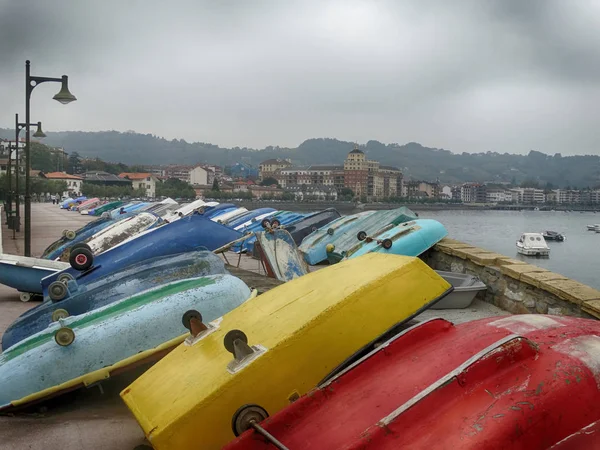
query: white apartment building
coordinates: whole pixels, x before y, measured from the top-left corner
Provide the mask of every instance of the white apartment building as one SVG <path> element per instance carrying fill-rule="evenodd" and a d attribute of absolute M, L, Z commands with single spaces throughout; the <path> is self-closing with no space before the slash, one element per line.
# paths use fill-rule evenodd
<path fill-rule="evenodd" d="M 156 197 L 156 186 L 159 181 L 158 178 L 151 173 L 121 173 L 119 177 L 131 180 L 133 189 L 141 189 L 145 190 L 146 196 L 152 198 Z"/>

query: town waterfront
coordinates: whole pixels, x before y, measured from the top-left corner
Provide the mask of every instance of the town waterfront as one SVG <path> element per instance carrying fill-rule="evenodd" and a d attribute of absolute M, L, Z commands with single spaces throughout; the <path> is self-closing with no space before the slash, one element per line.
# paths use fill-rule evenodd
<path fill-rule="evenodd" d="M 443 211 L 418 211 L 421 218 L 431 218 L 439 221 L 447 227 L 450 237 L 465 242 L 518 259 L 522 259 L 530 263 L 561 274 L 596 288 L 600 288 L 600 282 L 598 264 L 600 253 L 600 234 L 587 230 L 586 224 L 600 223 L 600 213 L 525 211 L 521 212 L 501 211 L 467 211 L 463 210 Z M 557 231 L 566 234 L 566 242 L 547 242 L 551 249 L 550 258 L 533 258 L 517 254 L 515 243 L 522 232 L 541 232 L 545 230 Z"/>

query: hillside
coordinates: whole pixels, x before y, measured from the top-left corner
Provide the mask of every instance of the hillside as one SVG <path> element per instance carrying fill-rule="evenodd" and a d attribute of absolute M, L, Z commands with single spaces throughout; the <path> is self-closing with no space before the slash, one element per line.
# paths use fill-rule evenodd
<path fill-rule="evenodd" d="M 556 187 L 590 187 L 600 184 L 600 156 L 575 156 L 563 157 L 559 154 L 551 156 L 533 150 L 527 155 L 503 154 L 492 152 L 473 154 L 463 153 L 458 155 L 447 150 L 424 147 L 418 143 L 398 144 L 385 144 L 372 140 L 361 146 L 370 159 L 379 160 L 382 164 L 396 166 L 402 169 L 407 177 L 415 179 L 434 180 L 438 178 L 441 182 L 450 183 L 469 181 L 488 182 L 507 182 L 520 183 L 524 181 L 535 183 L 543 187 L 550 183 Z M 354 143 L 330 139 L 308 139 L 296 148 L 267 147 L 261 150 L 242 148 L 224 148 L 208 143 L 189 143 L 183 140 L 168 140 L 154 135 L 112 131 L 96 132 L 47 132 L 48 137 L 43 140 L 46 145 L 64 147 L 67 152 L 77 152 L 82 156 L 133 165 L 138 164 L 184 164 L 205 163 L 228 165 L 242 160 L 255 165 L 268 158 L 289 158 L 296 164 L 341 164 Z M 12 130 L 0 129 L 0 137 L 10 138 L 14 135 Z"/>

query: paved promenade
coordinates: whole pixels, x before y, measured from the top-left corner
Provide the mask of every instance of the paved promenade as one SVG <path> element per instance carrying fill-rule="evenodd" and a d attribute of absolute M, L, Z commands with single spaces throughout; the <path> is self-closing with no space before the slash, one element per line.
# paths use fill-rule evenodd
<path fill-rule="evenodd" d="M 83 389 L 45 404 L 11 416 L 0 416 L 0 450 L 132 450 L 135 446 L 144 443 L 143 433 L 120 399 L 118 394 L 136 375 L 132 374 L 103 384 L 104 394 L 101 394 L 99 388 Z M 32 206 L 32 256 L 39 256 L 49 244 L 59 238 L 64 229 L 74 230 L 94 219 L 74 212 L 61 210 L 58 206 L 51 203 L 34 204 Z M 21 302 L 17 291 L 0 285 L 0 336 L 15 318 L 27 310 L 39 304 L 39 301 Z M 2 236 L 3 252 L 22 255 L 24 246 L 23 235 L 23 223 L 15 241 L 11 233 L 2 222 Z"/>

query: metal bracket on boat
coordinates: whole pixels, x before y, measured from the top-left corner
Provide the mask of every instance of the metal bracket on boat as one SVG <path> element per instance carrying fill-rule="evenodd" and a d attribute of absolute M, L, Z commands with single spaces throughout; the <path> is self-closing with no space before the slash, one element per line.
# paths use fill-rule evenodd
<path fill-rule="evenodd" d="M 232 429 L 236 437 L 240 435 L 247 430 L 251 428 L 253 429 L 275 447 L 280 450 L 287 450 L 289 449 L 276 438 L 262 427 L 259 423 L 267 418 L 268 414 L 266 410 L 260 406 L 255 404 L 249 404 L 241 407 L 235 412 L 232 418 Z"/>
<path fill-rule="evenodd" d="M 232 374 L 237 372 L 247 366 L 253 361 L 259 357 L 268 350 L 262 346 L 258 345 L 249 346 L 247 336 L 240 330 L 233 329 L 227 333 L 224 338 L 224 345 L 227 351 L 233 354 L 234 358 L 227 366 L 227 370 Z"/>
<path fill-rule="evenodd" d="M 222 321 L 222 316 L 212 322 L 205 324 L 201 322 L 205 329 L 194 335 L 190 330 L 191 335 L 186 338 L 184 342 L 184 345 L 190 346 L 194 345 L 202 340 L 219 329 Z"/>

